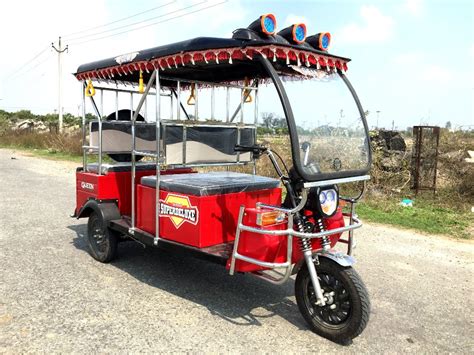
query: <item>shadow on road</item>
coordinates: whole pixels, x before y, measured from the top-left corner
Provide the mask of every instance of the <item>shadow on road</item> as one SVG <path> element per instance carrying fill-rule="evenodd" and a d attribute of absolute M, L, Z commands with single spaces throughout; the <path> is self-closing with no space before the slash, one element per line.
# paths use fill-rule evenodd
<path fill-rule="evenodd" d="M 295 302 L 288 297 L 294 297 L 294 284 L 292 280 L 281 286 L 273 285 L 249 275 L 242 275 L 230 276 L 223 266 L 154 248 L 144 248 L 136 242 L 124 242 L 119 244 L 118 258 L 110 264 L 122 270 L 139 280 L 147 284 L 206 307 L 210 313 L 237 325 L 261 325 L 260 319 L 275 316 L 279 316 L 290 322 L 300 329 L 308 329 L 301 316 Z M 87 253 L 87 246 L 85 238 L 86 230 L 86 224 L 68 226 L 76 235 L 72 243 L 76 248 Z"/>

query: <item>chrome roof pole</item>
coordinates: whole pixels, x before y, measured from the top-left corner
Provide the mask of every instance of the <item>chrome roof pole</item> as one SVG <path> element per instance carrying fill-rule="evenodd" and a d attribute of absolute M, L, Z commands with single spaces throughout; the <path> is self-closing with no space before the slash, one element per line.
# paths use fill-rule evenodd
<path fill-rule="evenodd" d="M 84 146 L 86 146 L 86 107 L 85 90 L 86 84 L 84 80 L 81 83 L 81 87 L 82 109 L 82 135 L 83 157 L 83 172 L 87 172 L 87 154 L 85 148 L 84 150 Z"/>
<path fill-rule="evenodd" d="M 160 183 L 160 163 L 161 157 L 160 150 L 160 122 L 161 116 L 160 111 L 161 103 L 160 86 L 159 73 L 157 69 L 155 69 L 154 74 L 156 82 L 156 114 L 155 118 L 156 128 L 156 175 L 155 198 L 155 232 L 154 245 L 158 245 L 160 237 L 159 219 L 160 213 L 160 189 L 159 191 Z M 178 103 L 179 101 L 179 89 L 178 91 Z M 178 104 L 178 110 L 180 110 L 180 106 Z M 152 79 L 149 80 L 152 82 Z"/>

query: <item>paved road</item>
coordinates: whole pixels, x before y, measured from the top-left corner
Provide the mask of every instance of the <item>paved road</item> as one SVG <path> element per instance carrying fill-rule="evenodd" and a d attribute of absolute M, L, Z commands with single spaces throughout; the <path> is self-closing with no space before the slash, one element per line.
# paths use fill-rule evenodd
<path fill-rule="evenodd" d="M 315 335 L 309 331 L 298 311 L 293 294 L 294 281 L 282 286 L 274 286 L 245 275 L 229 277 L 224 268 L 198 260 L 181 258 L 155 249 L 144 249 L 135 243 L 122 243 L 119 248 L 120 258 L 107 266 L 94 261 L 84 249 L 85 220 L 76 221 L 68 217 L 74 206 L 74 164 L 55 162 L 22 156 L 7 150 L 0 151 L 0 352 L 137 352 L 141 351 L 284 352 L 414 353 L 441 352 L 474 353 L 473 305 L 474 245 L 380 226 L 367 226 L 358 233 L 357 269 L 365 281 L 371 296 L 373 308 L 370 322 L 365 332 L 348 347 L 339 346 Z"/>

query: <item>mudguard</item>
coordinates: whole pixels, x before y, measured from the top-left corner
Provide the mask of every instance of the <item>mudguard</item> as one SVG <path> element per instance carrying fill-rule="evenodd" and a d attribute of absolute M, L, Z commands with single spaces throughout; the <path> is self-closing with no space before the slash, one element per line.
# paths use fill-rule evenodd
<path fill-rule="evenodd" d="M 315 253 L 317 254 L 319 258 L 324 257 L 332 260 L 343 267 L 349 267 L 355 264 L 356 260 L 351 256 L 345 254 L 334 250 L 330 250 L 330 251 L 324 253 L 320 252 Z"/>
<path fill-rule="evenodd" d="M 318 258 L 326 258 L 331 260 L 335 262 L 343 267 L 349 267 L 355 264 L 356 262 L 355 258 L 335 250 L 331 250 L 326 252 L 319 251 L 312 254 L 318 256 Z M 292 275 L 296 274 L 301 268 L 305 261 L 306 260 L 302 259 L 296 264 L 295 264 L 292 271 Z"/>
<path fill-rule="evenodd" d="M 78 219 L 80 218 L 89 217 L 92 212 L 97 212 L 101 216 L 103 221 L 107 221 L 119 219 L 121 218 L 120 212 L 117 205 L 115 201 L 99 201 L 95 199 L 89 199 L 81 208 L 76 218 Z"/>

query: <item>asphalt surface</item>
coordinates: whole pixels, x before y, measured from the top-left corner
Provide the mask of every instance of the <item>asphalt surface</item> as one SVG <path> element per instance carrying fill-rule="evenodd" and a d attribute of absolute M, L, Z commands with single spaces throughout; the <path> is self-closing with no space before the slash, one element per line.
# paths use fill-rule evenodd
<path fill-rule="evenodd" d="M 108 265 L 97 263 L 87 253 L 84 238 L 86 220 L 76 220 L 69 217 L 75 202 L 74 164 L 31 158 L 6 150 L 0 150 L 0 352 L 11 353 L 28 352 L 105 353 L 128 352 L 267 352 L 428 353 L 437 352 L 474 353 L 473 281 L 474 277 L 474 244 L 380 226 L 367 225 L 357 232 L 356 268 L 364 280 L 371 296 L 372 314 L 366 331 L 349 346 L 343 347 L 313 334 L 307 327 L 295 304 L 293 280 L 282 286 L 271 285 L 247 275 L 229 276 L 223 267 L 150 248 L 144 249 L 136 243 L 122 243 L 119 247 L 119 259 Z"/>

